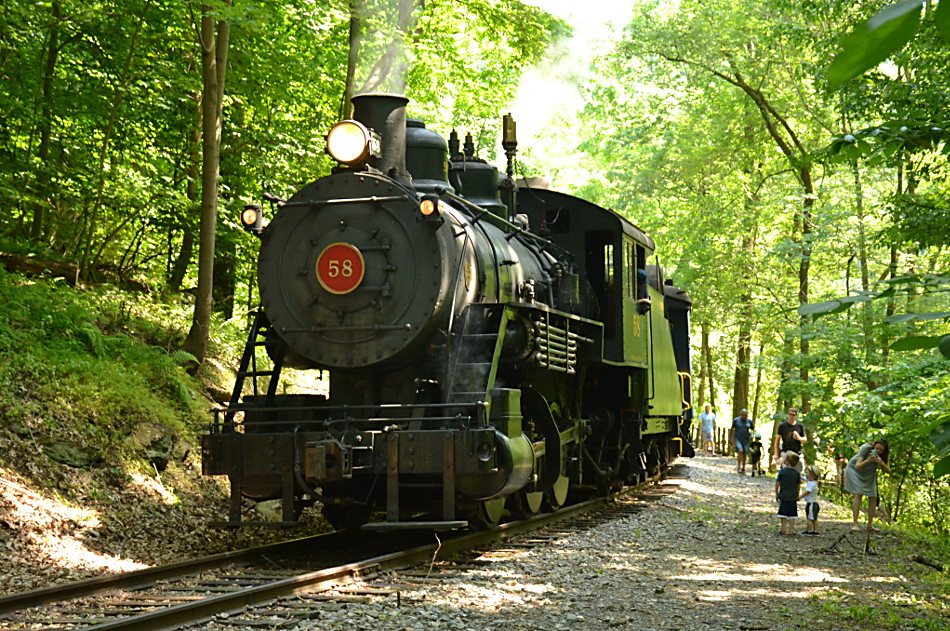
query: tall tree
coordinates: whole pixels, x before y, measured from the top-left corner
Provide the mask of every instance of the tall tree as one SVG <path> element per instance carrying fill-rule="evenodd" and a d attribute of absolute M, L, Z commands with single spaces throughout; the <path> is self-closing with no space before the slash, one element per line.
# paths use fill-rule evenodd
<path fill-rule="evenodd" d="M 361 37 L 362 22 L 359 14 L 364 5 L 363 0 L 348 0 L 349 15 L 346 75 L 342 107 L 342 118 L 347 119 L 352 118 L 354 108 L 351 100 L 355 93 L 355 84 Z"/>
<path fill-rule="evenodd" d="M 88 277 L 89 273 L 90 257 L 96 237 L 100 211 L 103 204 L 103 196 L 106 178 L 106 164 L 111 148 L 110 142 L 119 117 L 119 109 L 125 98 L 125 92 L 133 78 L 132 67 L 133 60 L 138 52 L 137 46 L 142 27 L 148 12 L 151 7 L 151 2 L 146 1 L 135 24 L 133 33 L 123 63 L 120 76 L 115 88 L 111 101 L 111 106 L 104 126 L 101 144 L 99 152 L 98 170 L 99 174 L 97 178 L 95 196 L 89 216 L 89 221 L 85 245 L 79 267 L 81 274 Z"/>
<path fill-rule="evenodd" d="M 45 60 L 42 74 L 39 128 L 40 141 L 37 150 L 37 156 L 40 164 L 39 179 L 40 199 L 35 202 L 30 232 L 30 236 L 37 240 L 41 238 L 46 227 L 46 212 L 49 202 L 49 184 L 54 165 L 49 164 L 53 119 L 52 108 L 57 61 L 62 44 L 61 37 L 61 25 L 63 18 L 60 0 L 53 0 L 51 7 L 51 20 L 45 48 Z"/>
<path fill-rule="evenodd" d="M 199 257 L 198 280 L 193 321 L 183 348 L 196 357 L 199 362 L 203 361 L 208 347 L 212 306 L 213 275 L 217 213 L 223 102 L 230 35 L 230 25 L 227 19 L 219 17 L 220 5 L 231 6 L 231 0 L 221 0 L 221 5 L 202 4 L 198 37 L 201 50 L 202 66 L 202 199 L 199 238 Z"/>

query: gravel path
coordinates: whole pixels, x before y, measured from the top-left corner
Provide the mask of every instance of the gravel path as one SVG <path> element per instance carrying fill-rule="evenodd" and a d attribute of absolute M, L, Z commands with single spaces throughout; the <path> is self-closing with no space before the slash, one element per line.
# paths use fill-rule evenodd
<path fill-rule="evenodd" d="M 296 629 L 407 630 L 418 631 L 436 629 L 574 630 L 627 629 L 648 630 L 897 629 L 948 629 L 950 602 L 946 579 L 934 580 L 936 571 L 908 560 L 911 553 L 894 534 L 874 535 L 870 554 L 864 553 L 865 535 L 849 533 L 849 515 L 827 502 L 823 502 L 819 537 L 777 535 L 773 478 L 738 476 L 732 459 L 699 458 L 688 461 L 688 479 L 669 482 L 680 486 L 676 493 L 638 514 L 513 556 L 482 563 L 436 583 L 424 583 L 396 600 L 392 596 L 365 603 L 340 603 L 318 619 L 300 623 Z M 797 531 L 804 530 L 804 520 L 799 520 Z"/>

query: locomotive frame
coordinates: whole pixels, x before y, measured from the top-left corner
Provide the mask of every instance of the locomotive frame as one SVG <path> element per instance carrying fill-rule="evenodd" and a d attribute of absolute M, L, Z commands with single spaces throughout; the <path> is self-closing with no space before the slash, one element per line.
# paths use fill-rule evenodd
<path fill-rule="evenodd" d="M 319 503 L 327 519 L 337 527 L 390 528 L 493 527 L 508 514 L 517 518 L 562 506 L 570 494 L 599 493 L 655 475 L 678 455 L 694 455 L 688 437 L 692 412 L 689 355 L 689 296 L 664 279 L 661 266 L 647 264 L 656 246 L 648 236 L 620 215 L 582 199 L 513 180 L 514 122 L 506 116 L 503 145 L 509 158 L 508 178 L 475 156 L 470 138 L 462 150 L 454 131 L 449 143 L 405 115 L 406 98 L 399 95 L 354 96 L 355 118 L 335 126 L 364 145 L 353 147 L 332 174 L 307 185 L 281 205 L 272 222 L 262 228 L 259 206 L 249 205 L 245 225 L 262 239 L 258 268 L 262 305 L 255 315 L 228 408 L 219 410 L 202 443 L 203 473 L 230 477 L 229 526 L 259 524 L 242 520 L 241 499 L 281 499 L 282 521 L 266 525 L 294 525 L 304 507 Z M 330 370 L 330 396 L 277 392 L 284 366 Z M 265 348 L 271 364 L 259 367 L 258 348 Z"/>

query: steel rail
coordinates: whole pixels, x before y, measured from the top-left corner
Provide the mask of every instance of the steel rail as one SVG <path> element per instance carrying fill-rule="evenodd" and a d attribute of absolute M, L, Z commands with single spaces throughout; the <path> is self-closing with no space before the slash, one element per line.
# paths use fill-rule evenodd
<path fill-rule="evenodd" d="M 180 577 L 211 569 L 216 569 L 230 565 L 251 563 L 264 560 L 264 556 L 276 553 L 285 553 L 306 545 L 321 537 L 332 535 L 333 533 L 322 534 L 264 546 L 220 553 L 192 560 L 90 579 L 62 585 L 57 585 L 16 594 L 0 596 L 0 615 L 50 603 L 78 598 L 113 589 L 138 588 L 162 579 Z"/>
<path fill-rule="evenodd" d="M 518 535 L 569 519 L 605 506 L 623 496 L 642 491 L 659 481 L 674 468 L 670 469 L 642 483 L 611 494 L 564 507 L 555 512 L 538 514 L 527 519 L 503 524 L 492 530 L 470 533 L 449 539 L 330 568 L 323 569 L 268 583 L 239 589 L 231 593 L 221 594 L 107 622 L 91 620 L 85 629 L 108 630 L 131 629 L 138 631 L 172 631 L 185 625 L 205 622 L 220 614 L 233 615 L 251 607 L 300 592 L 325 590 L 358 577 L 370 578 L 379 572 L 402 569 L 468 550 L 493 541 Z M 265 560 L 267 554 L 286 553 L 320 538 L 340 533 L 330 533 L 267 546 L 217 554 L 194 560 L 13 595 L 0 598 L 0 613 L 6 613 L 52 602 L 69 600 L 113 589 L 142 587 L 163 578 L 178 577 L 230 565 Z"/>
<path fill-rule="evenodd" d="M 561 521 L 601 506 L 607 502 L 609 498 L 597 498 L 571 506 L 554 513 L 544 514 L 525 520 L 502 525 L 497 529 L 469 534 L 443 542 L 434 543 L 357 562 L 312 572 L 262 585 L 244 588 L 231 593 L 217 595 L 206 599 L 175 605 L 158 610 L 109 622 L 95 623 L 85 628 L 106 631 L 133 629 L 137 631 L 173 631 L 184 625 L 205 622 L 217 614 L 233 615 L 253 606 L 304 591 L 317 591 L 330 588 L 359 576 L 366 577 L 383 571 L 401 569 L 432 560 L 436 554 L 454 554 L 503 537 L 530 531 L 557 521 Z"/>
<path fill-rule="evenodd" d="M 565 507 L 555 512 L 540 514 L 524 520 L 503 524 L 495 529 L 473 533 L 442 541 L 335 567 L 312 572 L 262 585 L 244 588 L 228 594 L 223 594 L 199 601 L 185 603 L 111 622 L 94 624 L 86 628 L 107 631 L 133 629 L 137 631 L 174 631 L 184 625 L 190 625 L 209 621 L 215 615 L 240 613 L 247 608 L 300 592 L 325 590 L 356 577 L 368 578 L 379 572 L 402 569 L 434 560 L 437 555 L 449 555 L 465 551 L 496 540 L 532 531 L 551 524 L 569 519 L 604 506 L 622 496 L 641 491 L 663 478 L 662 474 L 645 482 L 608 495 Z"/>

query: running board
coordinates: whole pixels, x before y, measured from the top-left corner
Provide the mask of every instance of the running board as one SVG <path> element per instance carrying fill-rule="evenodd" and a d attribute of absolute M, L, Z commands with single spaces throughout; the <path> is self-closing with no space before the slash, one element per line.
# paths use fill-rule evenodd
<path fill-rule="evenodd" d="M 454 521 L 407 521 L 385 522 L 372 522 L 361 525 L 361 530 L 367 531 L 408 530 L 450 530 L 460 528 L 467 528 L 470 523 L 466 520 L 456 520 Z"/>
<path fill-rule="evenodd" d="M 263 527 L 277 529 L 285 529 L 300 528 L 302 524 L 298 521 L 247 521 L 240 520 L 236 521 L 215 521 L 207 522 L 210 527 L 217 528 L 233 528 L 256 527 Z"/>

